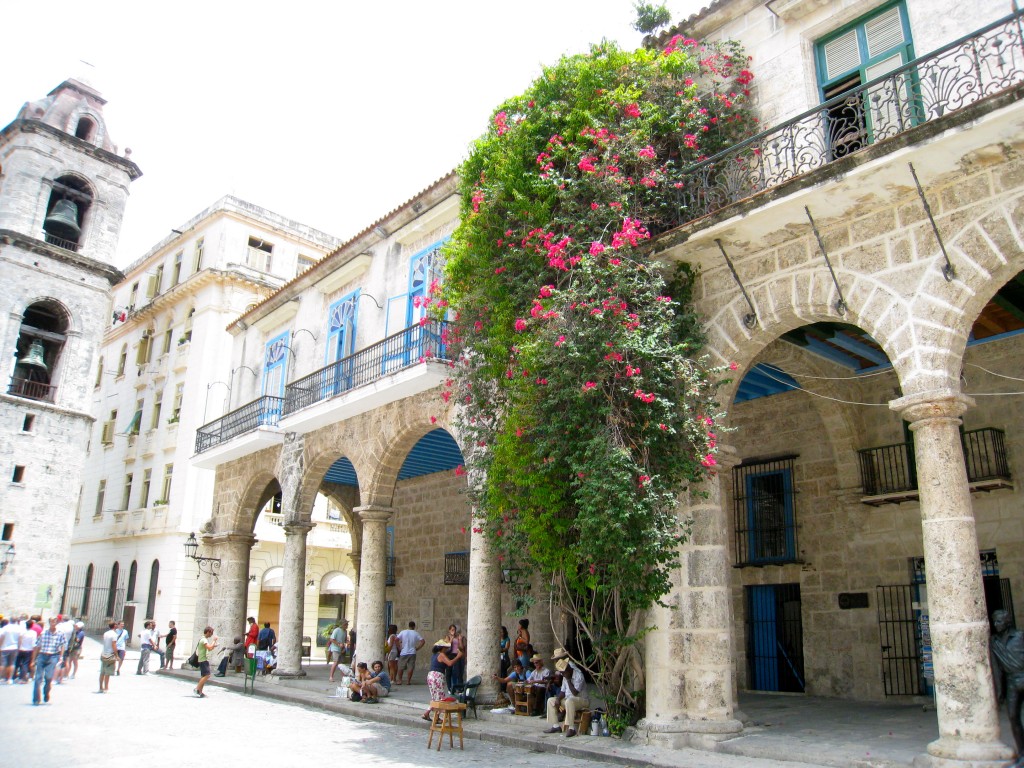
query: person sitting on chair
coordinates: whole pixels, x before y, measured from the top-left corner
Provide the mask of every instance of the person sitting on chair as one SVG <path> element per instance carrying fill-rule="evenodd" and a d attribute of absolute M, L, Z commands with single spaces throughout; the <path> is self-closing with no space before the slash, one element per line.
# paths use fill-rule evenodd
<path fill-rule="evenodd" d="M 521 663 L 517 659 L 513 664 L 512 669 L 506 677 L 500 677 L 496 674 L 492 676 L 502 687 L 508 697 L 510 702 L 514 704 L 514 690 L 516 685 L 527 681 L 527 675 Z"/>
<path fill-rule="evenodd" d="M 232 644 L 225 646 L 222 650 L 223 655 L 219 664 L 218 669 L 214 676 L 219 677 L 225 677 L 229 663 L 237 669 L 242 663 L 245 651 L 244 641 L 242 636 L 235 636 L 233 640 Z"/>
<path fill-rule="evenodd" d="M 576 735 L 574 725 L 577 712 L 590 706 L 583 671 L 571 661 L 564 649 L 559 648 L 551 655 L 557 669 L 563 676 L 562 688 L 556 697 L 549 698 L 546 706 L 547 728 L 544 733 L 558 733 L 561 729 L 558 716 L 559 709 L 565 707 L 565 737 L 572 737 Z"/>

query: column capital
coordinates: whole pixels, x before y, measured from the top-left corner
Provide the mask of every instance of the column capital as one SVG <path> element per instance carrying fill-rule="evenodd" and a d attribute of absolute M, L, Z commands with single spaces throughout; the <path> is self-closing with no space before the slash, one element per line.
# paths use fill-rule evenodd
<path fill-rule="evenodd" d="M 967 410 L 975 406 L 974 399 L 953 390 L 939 390 L 930 392 L 907 395 L 891 401 L 889 405 L 890 409 L 897 412 L 905 420 L 910 423 L 913 430 L 915 423 L 936 419 L 941 420 L 957 420 Z"/>
<path fill-rule="evenodd" d="M 354 507 L 353 512 L 357 513 L 361 521 L 366 522 L 385 522 L 390 519 L 394 511 L 394 508 L 381 505 L 370 504 L 368 505 Z"/>
<path fill-rule="evenodd" d="M 284 524 L 282 527 L 286 535 L 294 536 L 295 535 L 305 535 L 317 525 L 315 523 L 308 521 L 292 521 Z"/>

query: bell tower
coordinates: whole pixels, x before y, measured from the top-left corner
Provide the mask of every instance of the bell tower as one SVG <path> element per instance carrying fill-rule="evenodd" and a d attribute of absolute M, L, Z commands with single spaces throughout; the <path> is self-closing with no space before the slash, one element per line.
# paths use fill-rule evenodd
<path fill-rule="evenodd" d="M 130 183 L 141 175 L 140 168 L 112 143 L 103 114 L 104 99 L 91 85 L 70 78 L 39 100 L 26 103 L 12 122 L 0 131 L 0 533 L 0 604 L 15 612 L 46 613 L 61 611 L 62 591 L 74 518 L 97 505 L 80 498 L 84 460 L 93 421 L 93 388 L 97 375 L 97 355 L 104 332 L 110 323 L 110 289 L 122 276 L 113 263 Z M 82 611 L 89 606 L 63 605 L 64 612 Z"/>

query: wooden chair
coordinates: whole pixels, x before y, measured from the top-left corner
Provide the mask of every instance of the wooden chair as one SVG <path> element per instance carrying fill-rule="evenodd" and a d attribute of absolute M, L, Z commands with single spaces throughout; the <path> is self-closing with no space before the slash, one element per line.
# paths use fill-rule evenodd
<path fill-rule="evenodd" d="M 534 704 L 532 692 L 532 686 L 528 684 L 515 684 L 513 688 L 514 697 L 513 704 L 514 710 L 513 714 L 517 716 L 531 716 Z"/>
<path fill-rule="evenodd" d="M 463 734 L 463 714 L 468 706 L 464 703 L 454 702 L 432 701 L 430 705 L 431 713 L 431 723 L 428 741 L 428 749 L 432 747 L 433 734 L 438 733 L 438 743 L 437 750 L 440 751 L 445 732 L 449 735 L 449 743 L 450 749 L 454 749 L 453 734 L 458 733 L 460 741 L 460 749 L 464 749 Z"/>

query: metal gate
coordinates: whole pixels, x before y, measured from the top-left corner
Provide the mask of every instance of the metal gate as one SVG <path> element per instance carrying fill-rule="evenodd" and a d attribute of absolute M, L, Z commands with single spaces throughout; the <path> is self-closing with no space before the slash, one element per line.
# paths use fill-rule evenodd
<path fill-rule="evenodd" d="M 915 594 L 918 585 L 888 585 L 876 587 L 878 617 L 882 662 L 882 675 L 886 696 L 907 695 L 921 695 L 925 693 L 922 679 L 920 623 L 913 607 Z"/>
<path fill-rule="evenodd" d="M 123 573 L 113 572 L 111 568 L 102 569 L 91 566 L 74 566 L 67 569 L 62 601 L 61 612 L 71 614 L 85 623 L 87 631 L 92 632 L 106 630 L 106 618 L 120 618 L 124 609 L 125 593 Z"/>
<path fill-rule="evenodd" d="M 801 602 L 799 584 L 774 585 L 746 587 L 746 604 L 747 646 L 749 670 L 749 687 L 754 690 L 793 692 L 803 692 L 805 688 L 802 640 Z"/>

